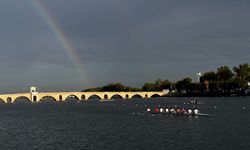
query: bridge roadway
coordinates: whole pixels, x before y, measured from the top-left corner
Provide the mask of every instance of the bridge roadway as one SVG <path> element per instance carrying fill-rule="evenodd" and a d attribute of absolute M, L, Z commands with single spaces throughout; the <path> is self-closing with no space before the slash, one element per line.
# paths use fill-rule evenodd
<path fill-rule="evenodd" d="M 155 92 L 152 91 L 148 92 L 37 92 L 11 94 L 4 94 L 0 95 L 0 101 L 6 103 L 11 103 L 15 102 L 19 99 L 25 99 L 30 101 L 31 102 L 40 102 L 46 99 L 47 98 L 51 99 L 55 101 L 65 101 L 69 99 L 69 98 L 73 98 L 79 100 L 88 100 L 93 98 L 93 97 L 97 98 L 101 100 L 108 100 L 119 97 L 120 98 L 124 99 L 139 98 L 149 98 L 157 96 L 163 96 L 167 94 L 167 92 L 165 91 Z"/>

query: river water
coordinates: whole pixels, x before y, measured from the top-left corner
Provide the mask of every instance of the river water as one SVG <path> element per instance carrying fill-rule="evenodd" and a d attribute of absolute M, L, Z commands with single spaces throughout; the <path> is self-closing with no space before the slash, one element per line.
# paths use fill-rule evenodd
<path fill-rule="evenodd" d="M 158 98 L 150 100 L 135 99 L 130 101 L 96 102 L 88 102 L 77 104 L 6 104 L 0 105 L 0 149 L 10 149 L 27 150 L 31 149 L 44 150 L 63 150 L 77 150 L 81 149 L 90 150 L 164 150 L 168 149 L 175 150 L 239 150 L 250 150 L 250 97 L 239 97 L 237 98 L 191 98 L 205 103 L 198 106 L 201 112 L 206 113 L 214 114 L 216 117 L 198 117 L 164 116 L 148 116 L 132 115 L 132 113 L 145 111 L 147 105 L 153 107 L 159 105 L 164 106 L 175 106 L 175 105 L 188 107 L 188 105 L 184 105 L 185 98 Z"/>

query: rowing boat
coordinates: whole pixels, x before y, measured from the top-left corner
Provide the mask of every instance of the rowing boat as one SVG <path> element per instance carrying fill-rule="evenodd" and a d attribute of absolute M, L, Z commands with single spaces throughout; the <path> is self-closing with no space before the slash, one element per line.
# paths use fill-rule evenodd
<path fill-rule="evenodd" d="M 132 115 L 137 115 L 142 116 L 146 115 L 151 116 L 165 116 L 163 115 L 168 116 L 196 116 L 209 117 L 213 117 L 216 115 L 203 113 L 193 114 L 184 113 L 186 114 L 169 113 L 156 113 L 142 112 L 138 112 L 136 113 L 132 113 Z"/>

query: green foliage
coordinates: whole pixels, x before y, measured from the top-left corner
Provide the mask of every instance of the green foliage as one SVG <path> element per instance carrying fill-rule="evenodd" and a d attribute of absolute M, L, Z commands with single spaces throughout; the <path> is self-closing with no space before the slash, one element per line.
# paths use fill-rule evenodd
<path fill-rule="evenodd" d="M 243 79 L 247 81 L 250 81 L 250 68 L 248 64 L 246 63 L 242 64 L 240 64 L 239 67 L 234 67 L 233 69 L 236 74 L 236 76 L 240 78 L 241 79 Z"/>
<path fill-rule="evenodd" d="M 168 80 L 166 80 L 162 82 L 161 86 L 161 90 L 166 89 L 172 90 L 170 89 L 172 89 L 172 85 L 174 85 Z"/>
<path fill-rule="evenodd" d="M 142 88 L 135 88 L 127 87 L 127 90 L 125 91 L 132 91 L 130 92 L 139 91 L 143 91 Z"/>
<path fill-rule="evenodd" d="M 248 87 L 247 82 L 248 84 L 248 81 L 244 79 L 237 76 L 233 79 L 232 78 L 232 82 L 231 80 L 233 87 L 234 88 L 236 89 L 237 87 L 239 89 L 240 88 L 244 88 Z"/>
<path fill-rule="evenodd" d="M 189 90 L 191 87 L 192 83 L 192 79 L 190 78 L 185 78 L 181 80 L 176 83 L 176 88 L 178 91 L 185 90 Z"/>
<path fill-rule="evenodd" d="M 219 80 L 226 81 L 231 79 L 234 75 L 232 71 L 230 70 L 228 66 L 223 66 L 219 68 L 218 68 L 216 73 L 218 81 Z"/>
<path fill-rule="evenodd" d="M 108 84 L 107 86 L 102 87 L 102 91 L 127 91 L 127 87 L 120 83 L 110 83 L 112 84 Z"/>
<path fill-rule="evenodd" d="M 204 81 L 216 81 L 217 80 L 217 76 L 215 72 L 213 71 L 209 71 L 211 72 L 206 72 L 202 75 L 204 76 L 201 76 L 200 80 L 202 84 Z"/>
<path fill-rule="evenodd" d="M 218 68 L 216 74 L 214 71 L 206 72 L 205 72 L 201 78 L 200 82 L 205 86 L 205 81 L 209 83 L 209 91 L 216 91 L 221 90 L 224 92 L 228 92 L 235 91 L 246 88 L 248 87 L 248 83 L 250 80 L 250 68 L 248 64 L 246 62 L 245 64 L 241 64 L 237 67 L 233 67 L 233 71 L 227 66 L 223 66 Z"/>
<path fill-rule="evenodd" d="M 155 85 L 152 83 L 145 83 L 143 87 L 143 91 L 155 91 Z"/>
<path fill-rule="evenodd" d="M 167 89 L 171 90 L 172 86 L 172 83 L 168 80 L 164 80 L 164 81 L 160 79 L 158 79 L 154 82 L 156 83 L 145 83 L 142 89 L 144 90 L 142 91 L 162 91 L 163 89 Z"/>
<path fill-rule="evenodd" d="M 90 88 L 83 91 L 86 92 L 91 92 L 98 91 L 105 92 L 120 91 L 142 91 L 142 89 L 140 88 L 132 88 L 124 85 L 120 83 L 111 83 L 107 85 L 102 87 L 92 88 Z"/>
<path fill-rule="evenodd" d="M 210 81 L 209 84 L 209 90 L 212 91 L 212 92 L 217 90 L 218 88 L 219 90 L 219 82 L 217 81 Z"/>
<path fill-rule="evenodd" d="M 200 91 L 202 89 L 202 85 L 199 83 L 191 83 L 190 88 L 189 90 L 194 91 Z"/>

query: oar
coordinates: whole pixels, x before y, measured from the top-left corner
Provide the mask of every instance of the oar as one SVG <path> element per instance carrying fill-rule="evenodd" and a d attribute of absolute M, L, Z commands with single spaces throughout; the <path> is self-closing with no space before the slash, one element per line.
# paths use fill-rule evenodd
<path fill-rule="evenodd" d="M 216 115 L 211 114 L 199 113 L 196 115 L 200 116 L 213 117 Z"/>

